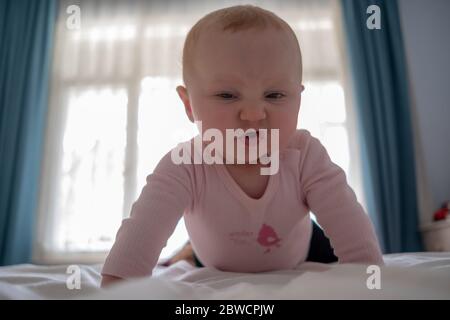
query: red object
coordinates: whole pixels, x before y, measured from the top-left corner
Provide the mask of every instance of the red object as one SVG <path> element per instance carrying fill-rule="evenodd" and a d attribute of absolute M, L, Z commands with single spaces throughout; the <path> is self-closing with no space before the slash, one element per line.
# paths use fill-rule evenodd
<path fill-rule="evenodd" d="M 281 240 L 278 236 L 275 231 L 271 226 L 264 224 L 263 224 L 259 232 L 257 240 L 259 244 L 267 248 L 265 252 L 266 253 L 270 252 L 270 248 L 273 246 L 279 247 L 280 245 L 279 243 Z"/>
<path fill-rule="evenodd" d="M 434 213 L 434 219 L 435 221 L 439 220 L 443 220 L 446 219 L 446 218 L 449 213 L 449 209 L 446 207 L 444 207 L 438 210 Z"/>

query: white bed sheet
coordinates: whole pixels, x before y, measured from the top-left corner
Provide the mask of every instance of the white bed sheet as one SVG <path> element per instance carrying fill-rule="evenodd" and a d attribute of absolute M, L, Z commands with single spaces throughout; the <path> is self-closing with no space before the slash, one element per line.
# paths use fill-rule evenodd
<path fill-rule="evenodd" d="M 383 256 L 387 265 L 381 268 L 380 279 L 381 289 L 367 289 L 367 279 L 370 275 L 365 265 L 304 263 L 293 270 L 283 270 L 256 274 L 224 272 L 211 268 L 195 268 L 183 260 L 169 267 L 156 266 L 153 277 L 126 282 L 106 289 L 99 289 L 101 265 L 80 265 L 81 275 L 81 288 L 69 290 L 66 284 L 68 278 L 67 265 L 43 266 L 28 264 L 0 267 L 0 299 L 160 299 L 450 299 L 450 253 L 424 253 L 391 254 Z"/>

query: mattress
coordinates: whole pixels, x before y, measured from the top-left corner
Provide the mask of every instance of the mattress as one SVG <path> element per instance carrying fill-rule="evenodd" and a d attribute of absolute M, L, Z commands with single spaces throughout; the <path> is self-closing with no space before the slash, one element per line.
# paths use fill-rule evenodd
<path fill-rule="evenodd" d="M 172 300 L 185 299 L 352 299 L 450 299 L 450 253 L 419 252 L 383 255 L 386 265 L 380 268 L 354 264 L 325 264 L 310 262 L 303 263 L 291 270 L 282 270 L 260 273 L 240 273 L 226 272 L 211 268 L 197 268 L 184 261 L 180 261 L 168 267 L 158 265 L 153 272 L 153 276 L 120 283 L 104 289 L 99 287 L 101 277 L 100 272 L 102 265 L 55 265 L 49 266 L 26 264 L 0 267 L 0 299 L 168 299 Z"/>

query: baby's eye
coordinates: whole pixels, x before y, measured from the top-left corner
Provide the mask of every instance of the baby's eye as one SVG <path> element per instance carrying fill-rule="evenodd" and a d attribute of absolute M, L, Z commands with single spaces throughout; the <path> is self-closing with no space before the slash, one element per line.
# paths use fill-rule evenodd
<path fill-rule="evenodd" d="M 282 93 L 278 92 L 273 92 L 275 93 L 271 93 L 267 95 L 266 94 L 266 98 L 273 99 L 280 99 L 286 96 Z"/>
<path fill-rule="evenodd" d="M 215 96 L 222 98 L 223 99 L 229 100 L 235 98 L 235 96 L 233 94 L 229 93 L 220 93 Z"/>

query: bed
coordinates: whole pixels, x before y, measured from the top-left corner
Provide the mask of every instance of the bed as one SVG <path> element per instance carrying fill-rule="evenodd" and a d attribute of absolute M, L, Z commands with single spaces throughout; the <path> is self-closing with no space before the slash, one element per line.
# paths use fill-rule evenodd
<path fill-rule="evenodd" d="M 435 252 L 421 252 L 383 255 L 386 265 L 378 270 L 368 269 L 365 265 L 339 264 L 324 264 L 308 262 L 299 265 L 294 269 L 252 274 L 224 272 L 213 268 L 197 268 L 182 260 L 168 267 L 159 265 L 154 269 L 152 277 L 133 280 L 103 289 L 99 288 L 101 264 L 91 265 L 79 265 L 79 290 L 73 283 L 73 270 L 67 265 L 46 266 L 29 264 L 0 267 L 0 299 L 225 299 L 401 299 L 450 299 L 450 252 L 441 253 Z M 378 281 L 372 277 L 379 271 Z"/>

